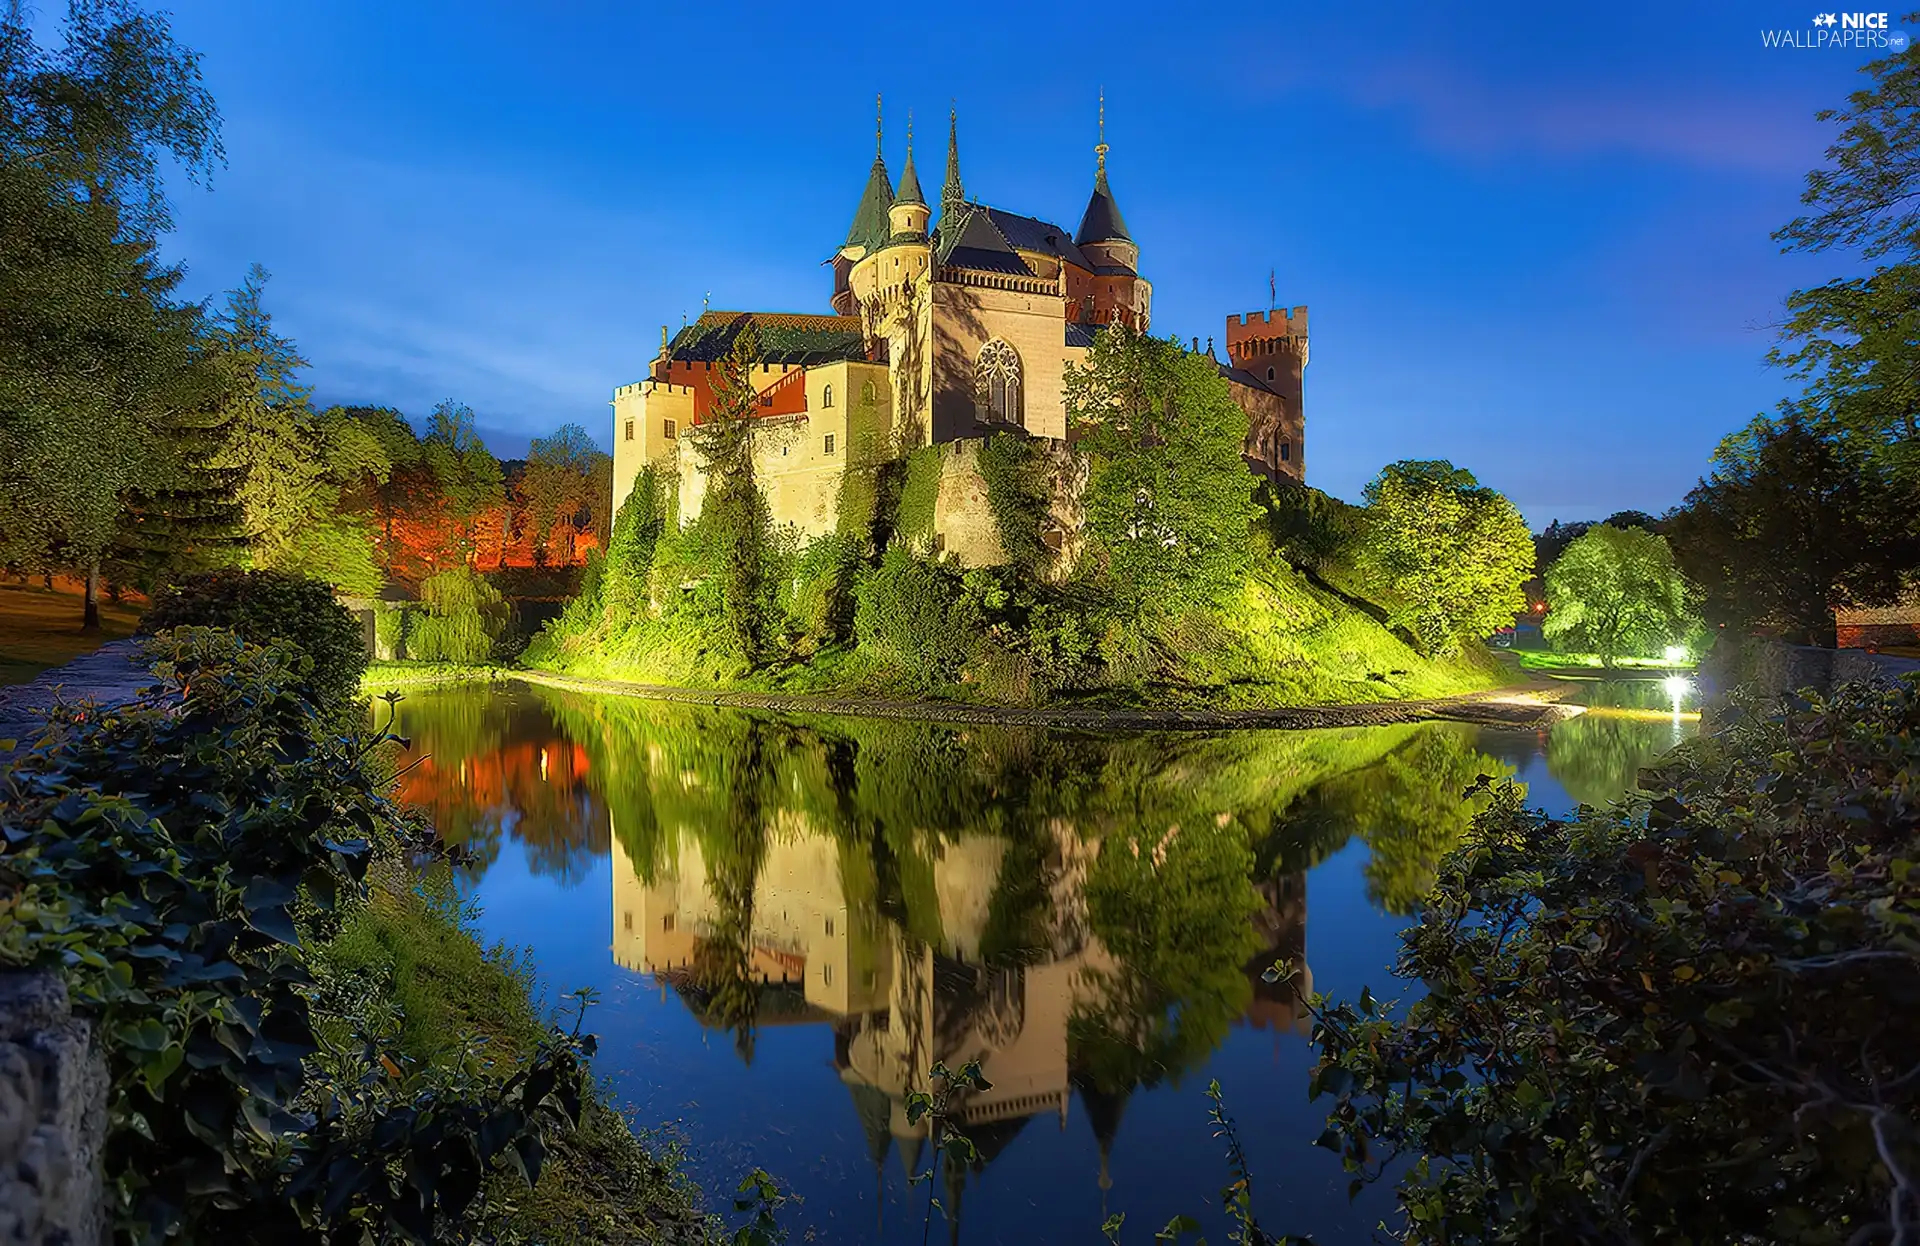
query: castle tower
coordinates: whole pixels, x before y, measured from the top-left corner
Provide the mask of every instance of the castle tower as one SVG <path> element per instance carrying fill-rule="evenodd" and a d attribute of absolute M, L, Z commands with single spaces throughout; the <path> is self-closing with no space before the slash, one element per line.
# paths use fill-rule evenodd
<path fill-rule="evenodd" d="M 1101 324 L 1121 321 L 1145 332 L 1150 312 L 1150 285 L 1138 277 L 1139 248 L 1132 238 L 1112 192 L 1106 170 L 1108 147 L 1104 134 L 1104 92 L 1099 105 L 1099 140 L 1096 145 L 1096 174 L 1094 188 L 1073 241 L 1095 266 L 1095 278 L 1090 307 L 1083 309 L 1083 318 Z"/>
<path fill-rule="evenodd" d="M 1272 476 L 1287 475 L 1304 481 L 1303 375 L 1308 361 L 1307 307 L 1294 307 L 1226 317 L 1227 378 L 1236 400 L 1249 414 L 1250 429 L 1246 452 L 1251 467 Z"/>

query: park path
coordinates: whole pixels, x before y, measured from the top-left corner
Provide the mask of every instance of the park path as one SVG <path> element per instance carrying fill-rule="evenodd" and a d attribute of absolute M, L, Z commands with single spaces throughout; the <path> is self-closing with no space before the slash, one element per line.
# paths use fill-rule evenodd
<path fill-rule="evenodd" d="M 125 639 L 109 642 L 91 652 L 40 674 L 31 683 L 0 688 L 0 742 L 16 740 L 16 750 L 25 748 L 38 735 L 56 695 L 70 702 L 89 701 L 104 708 L 132 700 L 139 690 L 155 682 L 140 652 L 141 640 Z M 0 767 L 6 764 L 14 750 L 0 749 Z"/>
<path fill-rule="evenodd" d="M 1096 731 L 1215 731 L 1245 728 L 1296 729 L 1375 726 L 1437 719 L 1538 730 L 1581 711 L 1557 702 L 1577 690 L 1567 681 L 1542 680 L 1476 693 L 1439 698 L 1354 704 L 1238 709 L 1043 707 L 995 706 L 931 700 L 899 700 L 829 695 L 703 690 L 565 675 L 531 669 L 511 671 L 509 678 L 566 689 L 615 694 L 694 705 L 958 723 L 1055 727 Z"/>

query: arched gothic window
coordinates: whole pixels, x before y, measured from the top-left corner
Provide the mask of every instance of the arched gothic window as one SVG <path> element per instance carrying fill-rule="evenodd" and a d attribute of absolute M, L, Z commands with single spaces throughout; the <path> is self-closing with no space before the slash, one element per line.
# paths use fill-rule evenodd
<path fill-rule="evenodd" d="M 1022 375 L 1020 358 L 1012 346 L 999 338 L 988 342 L 981 348 L 976 365 L 976 385 L 983 419 L 992 422 L 1023 425 Z"/>
<path fill-rule="evenodd" d="M 822 404 L 823 408 L 832 408 L 834 404 L 833 388 L 831 384 L 827 384 L 823 388 Z"/>

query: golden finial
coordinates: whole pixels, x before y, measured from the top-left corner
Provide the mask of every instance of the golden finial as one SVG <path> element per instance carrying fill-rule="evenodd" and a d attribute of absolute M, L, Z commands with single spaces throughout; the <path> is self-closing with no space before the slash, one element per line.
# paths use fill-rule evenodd
<path fill-rule="evenodd" d="M 1099 140 L 1095 148 L 1097 159 L 1097 168 L 1098 172 L 1104 173 L 1106 156 L 1109 149 L 1104 136 L 1104 90 L 1102 86 L 1099 97 L 1099 119 L 1098 124 Z"/>

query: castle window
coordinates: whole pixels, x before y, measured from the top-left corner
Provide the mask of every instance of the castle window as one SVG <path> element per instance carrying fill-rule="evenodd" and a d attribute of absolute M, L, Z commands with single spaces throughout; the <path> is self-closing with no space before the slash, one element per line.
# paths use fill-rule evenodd
<path fill-rule="evenodd" d="M 1276 379 L 1276 371 L 1274 367 L 1269 367 L 1267 370 L 1266 379 L 1271 381 Z"/>
<path fill-rule="evenodd" d="M 675 420 L 671 419 L 665 419 L 663 423 L 664 439 L 673 440 L 677 438 L 677 425 Z"/>
<path fill-rule="evenodd" d="M 831 964 L 826 964 L 822 966 L 822 979 L 823 985 L 831 986 L 833 981 L 833 973 Z"/>
<path fill-rule="evenodd" d="M 635 421 L 630 419 L 625 421 L 624 426 L 624 440 L 630 442 L 634 440 L 635 432 Z"/>
<path fill-rule="evenodd" d="M 836 439 L 834 434 L 829 433 L 824 436 L 824 452 L 827 456 L 835 454 Z"/>
<path fill-rule="evenodd" d="M 1018 425 L 1023 423 L 1022 380 L 1021 361 L 1013 347 L 1002 339 L 994 339 L 982 346 L 976 365 L 976 391 L 981 419 Z"/>
<path fill-rule="evenodd" d="M 835 934 L 835 924 L 832 917 L 826 917 L 824 920 L 824 932 L 826 936 L 831 937 Z"/>
<path fill-rule="evenodd" d="M 676 923 L 674 914 L 668 914 L 662 917 L 661 926 L 662 932 L 670 932 L 674 931 Z"/>
<path fill-rule="evenodd" d="M 823 408 L 832 408 L 834 404 L 833 388 L 831 384 L 827 384 L 823 388 L 822 404 Z"/>
<path fill-rule="evenodd" d="M 869 403 L 874 402 L 876 397 L 876 390 L 872 380 L 868 380 L 863 383 L 862 392 L 862 401 Z"/>
<path fill-rule="evenodd" d="M 1279 458 L 1281 462 L 1286 462 L 1290 461 L 1291 455 L 1291 443 L 1287 440 L 1283 440 L 1279 442 Z"/>
<path fill-rule="evenodd" d="M 626 911 L 623 915 L 623 920 L 624 930 L 630 933 L 633 929 L 633 915 L 631 911 Z"/>

